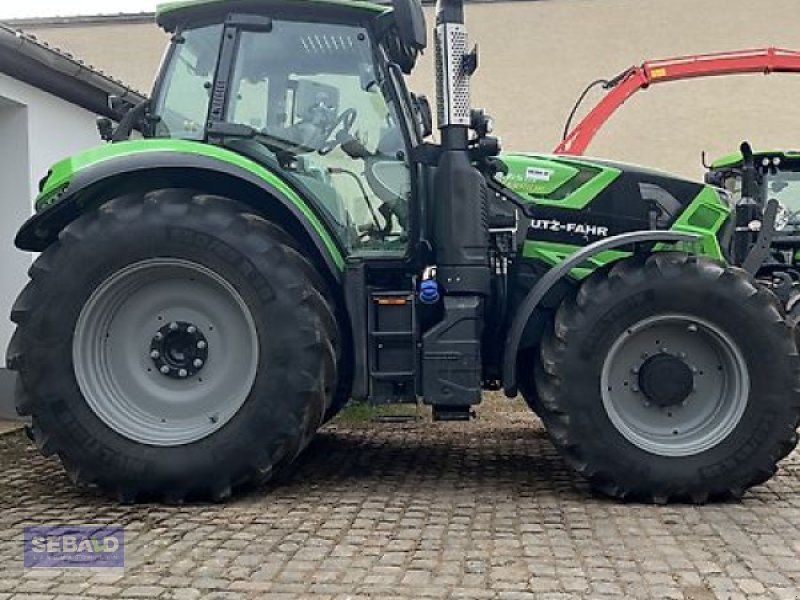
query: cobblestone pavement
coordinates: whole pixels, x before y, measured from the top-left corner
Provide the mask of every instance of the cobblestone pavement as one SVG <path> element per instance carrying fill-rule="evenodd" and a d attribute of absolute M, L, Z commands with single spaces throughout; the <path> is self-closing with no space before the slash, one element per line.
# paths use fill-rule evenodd
<path fill-rule="evenodd" d="M 791 456 L 773 481 L 749 493 L 742 502 L 702 507 L 623 504 L 592 496 L 584 484 L 569 472 L 547 440 L 537 420 L 518 408 L 498 408 L 491 403 L 480 411 L 484 418 L 471 424 L 373 424 L 337 425 L 322 432 L 289 478 L 243 495 L 226 505 L 153 506 L 119 506 L 91 490 L 74 490 L 56 462 L 40 458 L 19 432 L 0 438 L 0 600 L 103 598 L 191 599 L 310 598 L 495 598 L 499 599 L 636 598 L 681 599 L 800 598 L 800 455 Z M 127 546 L 125 571 L 22 570 L 22 526 L 42 524 L 115 524 L 125 526 Z"/>

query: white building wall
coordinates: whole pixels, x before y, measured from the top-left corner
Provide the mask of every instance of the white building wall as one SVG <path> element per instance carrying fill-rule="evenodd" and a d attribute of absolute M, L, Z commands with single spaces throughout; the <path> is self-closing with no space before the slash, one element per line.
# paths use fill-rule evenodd
<path fill-rule="evenodd" d="M 13 244 L 14 237 L 21 224 L 33 213 L 33 200 L 38 189 L 38 183 L 53 163 L 72 154 L 99 144 L 94 114 L 52 95 L 0 73 L 0 352 L 4 352 L 14 328 L 8 318 L 15 298 L 27 281 L 26 273 L 32 256 L 16 249 Z"/>

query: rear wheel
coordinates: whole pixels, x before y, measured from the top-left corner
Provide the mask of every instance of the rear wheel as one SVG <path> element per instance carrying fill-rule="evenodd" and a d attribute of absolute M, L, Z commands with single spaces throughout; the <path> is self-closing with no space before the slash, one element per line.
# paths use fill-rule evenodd
<path fill-rule="evenodd" d="M 631 259 L 615 265 L 609 273 L 598 273 L 585 282 L 575 298 L 567 299 L 558 310 L 552 332 L 543 341 L 537 379 L 541 415 L 556 446 L 595 487 L 609 495 L 662 502 L 675 499 L 702 502 L 708 499 L 739 494 L 773 476 L 778 461 L 795 448 L 800 407 L 798 353 L 775 297 L 742 272 L 707 260 L 678 253 L 658 253 L 645 260 Z"/>
<path fill-rule="evenodd" d="M 12 317 L 19 325 L 9 350 L 9 367 L 19 372 L 18 412 L 32 417 L 34 437 L 45 454 L 58 454 L 74 481 L 97 484 L 124 500 L 206 498 L 223 499 L 237 486 L 267 479 L 275 470 L 288 464 L 307 445 L 330 406 L 336 382 L 335 346 L 338 332 L 331 308 L 318 288 L 313 267 L 284 241 L 285 234 L 231 200 L 164 189 L 143 197 L 131 196 L 117 199 L 73 222 L 31 268 L 31 281 L 16 303 Z"/>

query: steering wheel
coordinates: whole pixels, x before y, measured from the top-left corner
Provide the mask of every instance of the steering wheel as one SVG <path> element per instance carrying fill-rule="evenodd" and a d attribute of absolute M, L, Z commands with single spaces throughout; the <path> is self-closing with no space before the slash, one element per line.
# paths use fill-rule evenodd
<path fill-rule="evenodd" d="M 341 127 L 341 129 L 335 136 L 324 143 L 318 151 L 320 155 L 327 155 L 348 140 L 352 138 L 352 129 L 358 115 L 357 111 L 353 108 L 348 108 L 339 115 L 329 131 L 329 135 L 333 133 L 337 128 Z"/>

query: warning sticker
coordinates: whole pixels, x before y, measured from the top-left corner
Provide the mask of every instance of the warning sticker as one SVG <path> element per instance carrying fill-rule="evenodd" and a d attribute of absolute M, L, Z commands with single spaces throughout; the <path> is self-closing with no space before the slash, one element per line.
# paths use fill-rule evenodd
<path fill-rule="evenodd" d="M 540 181 L 549 182 L 553 176 L 553 172 L 552 170 L 535 167 L 528 167 L 526 170 L 526 180 L 531 181 Z"/>

